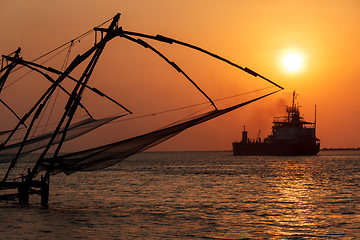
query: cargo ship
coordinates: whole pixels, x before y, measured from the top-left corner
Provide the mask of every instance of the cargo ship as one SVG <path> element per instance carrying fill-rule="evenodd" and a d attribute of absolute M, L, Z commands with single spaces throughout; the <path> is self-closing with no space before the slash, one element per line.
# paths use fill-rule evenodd
<path fill-rule="evenodd" d="M 296 95 L 295 90 L 293 93 L 292 106 L 287 106 L 286 109 L 287 115 L 280 117 L 274 117 L 271 136 L 270 135 L 263 140 L 258 136 L 258 138 L 254 140 L 249 139 L 244 125 L 244 130 L 242 133 L 242 142 L 233 142 L 232 146 L 233 148 L 233 155 L 264 156 L 262 155 L 286 156 L 317 155 L 320 150 L 320 141 L 316 136 L 316 106 L 315 109 L 315 122 L 306 122 L 300 115 L 299 106 L 295 103 Z"/>

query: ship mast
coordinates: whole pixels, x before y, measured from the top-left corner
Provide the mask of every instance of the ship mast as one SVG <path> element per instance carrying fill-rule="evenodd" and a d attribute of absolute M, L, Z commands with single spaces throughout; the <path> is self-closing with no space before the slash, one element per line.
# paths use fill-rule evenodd
<path fill-rule="evenodd" d="M 298 110 L 295 103 L 296 95 L 295 89 L 293 92 L 292 104 L 290 108 L 288 105 L 286 109 L 287 111 L 287 120 L 288 122 L 292 122 L 297 119 L 299 118 L 295 116 L 298 114 Z"/>
<path fill-rule="evenodd" d="M 316 104 L 315 107 L 315 113 L 314 126 L 315 136 L 316 134 L 316 114 L 317 116 L 316 112 L 317 108 L 316 110 Z"/>
<path fill-rule="evenodd" d="M 294 89 L 293 94 L 292 107 L 294 109 L 295 109 L 295 105 L 296 93 Z"/>

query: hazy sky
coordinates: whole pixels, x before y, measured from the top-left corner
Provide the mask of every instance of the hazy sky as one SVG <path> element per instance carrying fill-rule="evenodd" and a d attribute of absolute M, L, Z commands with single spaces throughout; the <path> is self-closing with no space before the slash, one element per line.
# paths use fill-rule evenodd
<path fill-rule="evenodd" d="M 121 16 L 119 24 L 125 30 L 155 35 L 161 34 L 202 47 L 244 67 L 248 67 L 283 86 L 285 90 L 266 99 L 194 128 L 188 130 L 154 149 L 157 150 L 230 150 L 232 141 L 241 140 L 241 132 L 245 124 L 251 138 L 255 138 L 259 131 L 262 138 L 270 134 L 273 117 L 285 114 L 284 104 L 291 104 L 291 92 L 297 90 L 300 109 L 306 120 L 314 121 L 315 104 L 317 107 L 317 136 L 321 141 L 321 147 L 360 147 L 360 98 L 359 93 L 360 81 L 360 0 L 308 0 L 296 1 L 264 0 L 252 1 L 232 0 L 130 1 L 100 1 L 86 0 L 40 1 L 0 0 L 0 53 L 6 55 L 21 47 L 21 55 L 24 59 L 32 60 L 109 19 L 119 12 Z M 115 39 L 108 44 L 91 79 L 91 83 L 134 111 L 138 110 L 140 115 L 207 101 L 195 88 L 162 60 L 146 49 L 122 39 Z M 148 41 L 181 67 L 211 98 L 216 99 L 271 86 L 259 78 L 252 77 L 225 64 L 181 47 Z M 22 94 L 31 91 L 43 90 L 47 83 L 44 79 L 26 83 L 22 90 L 16 90 L 15 84 L 0 96 L 21 113 L 24 99 Z M 98 140 L 114 141 L 130 134 L 116 124 L 110 124 L 102 133 L 97 133 Z M 297 71 L 291 72 L 281 63 L 287 53 L 297 53 L 302 59 L 302 64 Z M 125 123 L 127 129 L 143 130 L 145 124 L 150 130 L 157 121 L 150 118 L 144 122 Z M 101 112 L 107 113 L 97 100 L 90 95 L 84 95 L 84 102 Z M 89 46 L 79 47 L 76 53 L 81 53 Z M 13 89 L 14 93 L 4 93 Z M 0 107 L 1 113 L 7 110 Z M 95 42 L 92 34 L 90 41 Z"/>

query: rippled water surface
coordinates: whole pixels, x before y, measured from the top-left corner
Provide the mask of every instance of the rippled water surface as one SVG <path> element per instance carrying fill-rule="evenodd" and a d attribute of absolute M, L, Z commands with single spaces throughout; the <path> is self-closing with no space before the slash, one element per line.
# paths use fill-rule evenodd
<path fill-rule="evenodd" d="M 354 150 L 322 151 L 318 156 L 304 157 L 252 157 L 232 156 L 232 152 L 170 152 L 142 153 L 134 156 L 113 167 L 102 171 L 86 173 L 79 173 L 68 176 L 61 174 L 51 177 L 50 192 L 49 208 L 40 208 L 39 198 L 31 196 L 31 206 L 23 206 L 10 202 L 0 202 L 0 239 L 70 239 L 81 238 L 104 239 L 337 239 L 360 239 L 360 151 Z"/>

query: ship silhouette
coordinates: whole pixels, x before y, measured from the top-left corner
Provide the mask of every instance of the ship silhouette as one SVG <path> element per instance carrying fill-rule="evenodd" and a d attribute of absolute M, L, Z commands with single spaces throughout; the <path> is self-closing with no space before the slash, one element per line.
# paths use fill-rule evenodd
<path fill-rule="evenodd" d="M 255 156 L 257 155 L 290 156 L 313 155 L 317 155 L 320 149 L 320 141 L 316 136 L 316 120 L 312 122 L 305 121 L 300 115 L 299 106 L 295 104 L 296 94 L 294 90 L 293 95 L 292 105 L 286 107 L 287 116 L 274 117 L 272 129 L 272 133 L 262 141 L 260 138 L 254 140 L 250 140 L 247 135 L 247 132 L 244 126 L 244 130 L 242 133 L 242 142 L 233 142 L 232 146 L 233 148 L 233 155 L 251 155 Z"/>

